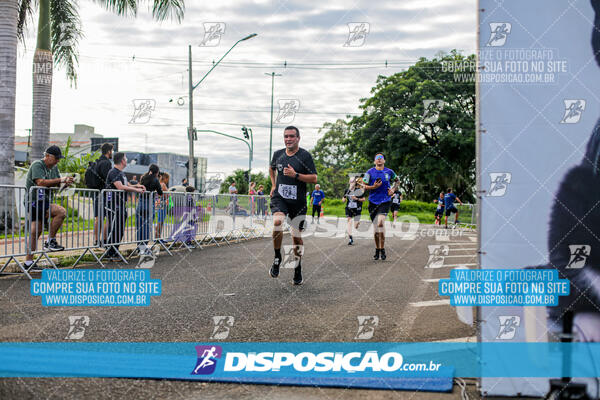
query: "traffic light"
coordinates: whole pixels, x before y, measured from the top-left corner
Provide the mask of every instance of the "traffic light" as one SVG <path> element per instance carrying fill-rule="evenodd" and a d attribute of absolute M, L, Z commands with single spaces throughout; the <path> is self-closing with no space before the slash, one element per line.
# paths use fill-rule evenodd
<path fill-rule="evenodd" d="M 249 139 L 249 137 L 248 128 L 244 126 L 241 129 L 243 133 L 245 139 Z"/>
<path fill-rule="evenodd" d="M 198 162 L 197 160 L 194 160 L 194 169 L 197 170 L 197 166 Z M 185 162 L 185 165 L 186 169 L 189 169 L 189 160 Z"/>

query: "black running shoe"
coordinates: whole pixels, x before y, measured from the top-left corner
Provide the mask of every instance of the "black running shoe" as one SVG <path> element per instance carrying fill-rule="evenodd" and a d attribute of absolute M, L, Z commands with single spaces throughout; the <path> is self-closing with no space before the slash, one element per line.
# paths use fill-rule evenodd
<path fill-rule="evenodd" d="M 51 240 L 45 242 L 44 245 L 44 250 L 47 251 L 63 251 L 64 249 L 64 247 L 59 244 L 56 240 L 57 239 L 49 239 Z"/>
<path fill-rule="evenodd" d="M 301 266 L 299 266 L 294 269 L 294 273 L 293 284 L 296 285 L 302 285 L 303 283 L 303 279 L 301 271 Z"/>
<path fill-rule="evenodd" d="M 269 273 L 272 278 L 277 278 L 279 274 L 279 270 L 281 262 L 281 258 L 279 258 L 275 257 L 272 265 L 270 269 Z"/>
<path fill-rule="evenodd" d="M 381 260 L 386 260 L 386 256 L 385 249 L 381 249 L 380 254 Z"/>
<path fill-rule="evenodd" d="M 374 256 L 373 255 L 373 260 L 379 260 L 380 254 L 380 250 L 378 249 L 376 249 L 376 252 Z"/>
<path fill-rule="evenodd" d="M 351 237 L 348 243 L 348 245 L 353 245 L 353 240 Z"/>

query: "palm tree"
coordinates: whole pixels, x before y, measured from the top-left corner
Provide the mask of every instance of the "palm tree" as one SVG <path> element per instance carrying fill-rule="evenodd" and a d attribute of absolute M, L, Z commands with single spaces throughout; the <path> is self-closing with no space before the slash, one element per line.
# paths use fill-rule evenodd
<path fill-rule="evenodd" d="M 19 6 L 19 0 L 0 0 L 0 114 L 0 158 L 3 162 L 0 163 L 0 184 L 14 184 L 14 152 L 15 118 L 16 78 L 16 64 L 18 39 L 17 34 L 17 26 Z M 0 203 L 5 205 L 4 198 L 0 198 Z"/>
<path fill-rule="evenodd" d="M 82 37 L 81 22 L 78 11 L 78 2 L 74 0 L 37 0 L 39 18 L 36 49 L 34 54 L 33 69 L 32 146 L 30 160 L 40 159 L 49 141 L 51 95 L 53 71 L 53 65 L 65 68 L 67 76 L 72 84 L 76 84 L 77 78 L 76 68 L 78 61 L 77 44 Z M 151 5 L 151 11 L 154 19 L 158 21 L 169 19 L 175 19 L 180 22 L 184 14 L 184 0 L 148 0 Z M 101 6 L 109 11 L 121 16 L 136 16 L 140 0 L 94 0 Z M 18 34 L 23 39 L 23 31 L 28 19 L 33 13 L 32 0 L 21 0 L 18 23 Z"/>
<path fill-rule="evenodd" d="M 4 162 L 0 162 L 0 184 L 14 185 L 14 153 L 16 81 L 16 63 L 18 39 L 17 34 L 17 24 L 19 5 L 19 0 L 0 0 L 0 131 L 0 159 Z M 9 189 L 0 189 L 0 228 L 3 232 L 12 229 L 14 220 L 9 216 L 13 215 L 12 206 L 15 194 Z"/>

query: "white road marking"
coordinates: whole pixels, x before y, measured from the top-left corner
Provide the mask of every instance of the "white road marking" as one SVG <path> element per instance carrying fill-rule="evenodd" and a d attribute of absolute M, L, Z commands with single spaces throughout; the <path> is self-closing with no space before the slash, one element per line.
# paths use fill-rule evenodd
<path fill-rule="evenodd" d="M 464 264 L 459 264 L 443 265 L 435 267 L 424 267 L 430 269 L 449 268 L 465 267 L 472 266 L 477 266 L 477 264 L 475 263 L 462 263 Z"/>
<path fill-rule="evenodd" d="M 437 236 L 436 234 L 435 239 L 437 241 L 450 241 L 450 238 L 447 236 L 446 235 L 442 236 Z"/>
<path fill-rule="evenodd" d="M 473 242 L 477 242 L 477 237 L 473 236 L 469 236 L 469 239 Z"/>
<path fill-rule="evenodd" d="M 410 303 L 409 304 L 414 307 L 426 307 L 444 305 L 450 305 L 450 300 L 448 299 L 441 299 L 443 300 L 438 300 L 422 301 L 418 302 Z"/>
<path fill-rule="evenodd" d="M 432 342 L 464 342 L 473 343 L 478 341 L 477 336 L 472 336 L 470 337 L 455 338 L 449 339 L 447 339 L 435 341 Z"/>
<path fill-rule="evenodd" d="M 464 255 L 446 255 L 442 257 L 447 258 L 463 258 L 467 257 L 472 258 L 477 256 L 474 254 L 466 254 Z"/>

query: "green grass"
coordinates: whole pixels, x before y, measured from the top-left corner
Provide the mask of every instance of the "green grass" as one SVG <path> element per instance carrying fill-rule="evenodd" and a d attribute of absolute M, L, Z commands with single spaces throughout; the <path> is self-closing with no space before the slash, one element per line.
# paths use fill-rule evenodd
<path fill-rule="evenodd" d="M 410 200 L 405 200 L 400 205 L 398 216 L 407 215 L 416 217 L 420 223 L 429 224 L 434 223 L 435 219 L 434 214 L 437 207 L 436 203 L 428 203 Z M 345 217 L 345 203 L 339 199 L 325 199 L 323 202 L 323 210 L 325 216 Z M 471 210 L 466 207 L 461 207 L 457 204 L 460 212 L 459 219 L 464 222 L 471 222 Z M 363 204 L 362 219 L 368 219 L 368 199 Z M 388 219 L 392 220 L 392 214 L 391 211 L 388 215 Z M 308 214 L 312 213 L 309 206 Z"/>

